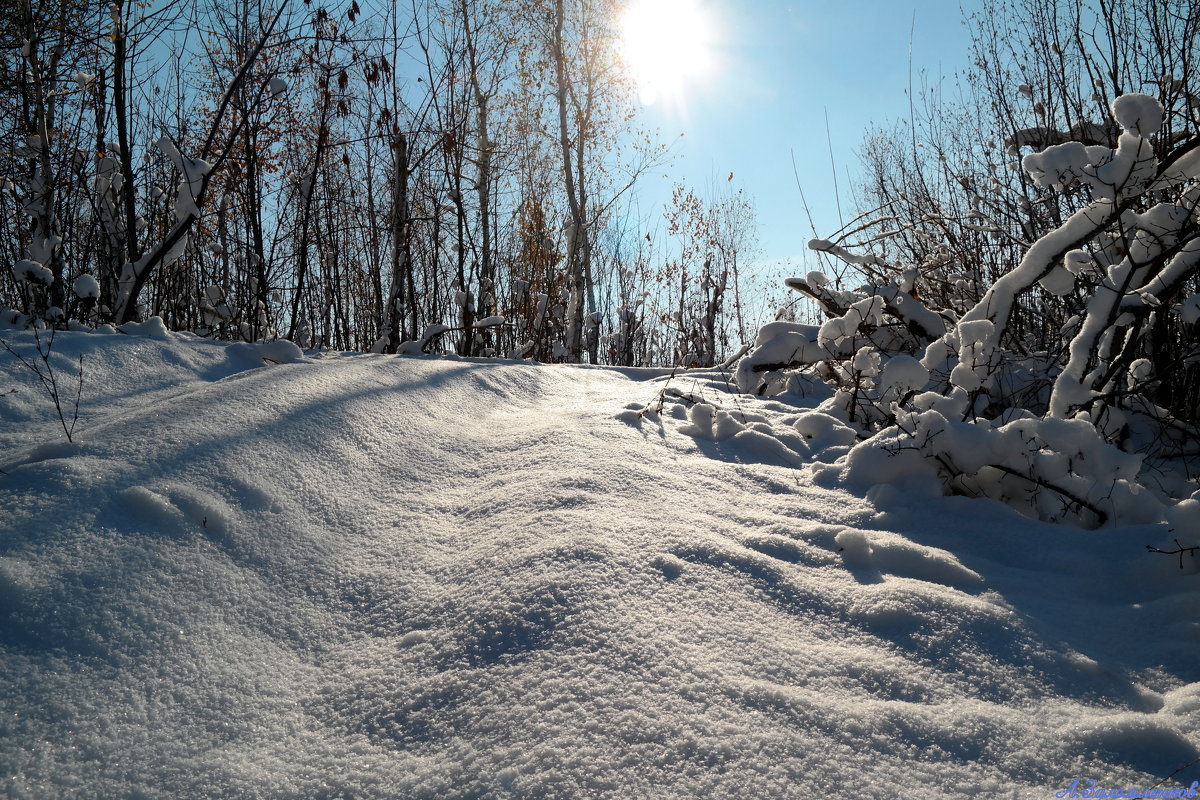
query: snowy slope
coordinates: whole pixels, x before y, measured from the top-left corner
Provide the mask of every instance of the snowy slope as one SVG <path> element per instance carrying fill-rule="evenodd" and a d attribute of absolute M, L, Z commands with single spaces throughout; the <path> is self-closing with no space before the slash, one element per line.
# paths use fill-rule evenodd
<path fill-rule="evenodd" d="M 1050 797 L 1079 780 L 1132 789 L 1151 786 L 1200 755 L 1200 576 L 1144 549 L 1182 535 L 1159 526 L 1088 532 L 1033 523 L 994 503 L 873 491 L 871 500 L 809 478 L 810 447 L 791 426 L 798 409 L 730 394 L 719 377 L 387 356 L 317 355 L 216 344 L 149 328 L 141 335 L 59 334 L 52 362 L 67 376 L 84 352 L 85 384 L 75 444 L 62 443 L 53 410 L 10 356 L 1 356 L 0 413 L 0 768 L 9 798 L 563 798 Z M 1200 778 L 1196 764 L 1160 784 L 1179 789 Z M 30 334 L 5 330 L 0 336 L 29 353 Z M 661 414 L 638 415 L 668 387 Z"/>

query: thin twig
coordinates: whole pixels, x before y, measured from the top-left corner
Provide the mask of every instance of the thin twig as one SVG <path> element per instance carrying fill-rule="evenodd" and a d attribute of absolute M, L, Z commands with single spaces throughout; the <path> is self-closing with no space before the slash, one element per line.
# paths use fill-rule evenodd
<path fill-rule="evenodd" d="M 73 442 L 73 430 L 78 419 L 83 382 L 83 354 L 79 358 L 79 377 L 74 405 L 74 414 L 69 426 L 62 409 L 62 400 L 53 366 L 50 359 L 55 339 L 55 329 L 51 329 L 49 341 L 44 344 L 38 330 L 34 328 L 35 345 L 39 358 L 44 365 L 44 369 L 35 362 L 26 359 L 5 340 L 0 337 L 0 346 L 28 370 L 34 374 L 53 403 L 62 428 L 69 442 Z"/>
<path fill-rule="evenodd" d="M 1024 474 L 1007 466 L 996 464 L 988 465 L 1000 471 L 1028 481 L 1038 486 L 1055 492 L 1079 506 L 1088 510 L 1097 515 L 1100 527 L 1107 522 L 1108 517 L 1107 513 L 1065 489 L 1038 477 Z"/>
<path fill-rule="evenodd" d="M 1187 547 L 1183 546 L 1177 538 L 1173 539 L 1178 549 L 1169 551 L 1163 550 L 1150 545 L 1146 545 L 1148 552 L 1165 554 L 1170 555 L 1179 555 L 1179 565 L 1180 569 L 1184 569 L 1183 555 L 1188 552 L 1194 556 L 1200 550 L 1200 546 L 1193 546 Z"/>

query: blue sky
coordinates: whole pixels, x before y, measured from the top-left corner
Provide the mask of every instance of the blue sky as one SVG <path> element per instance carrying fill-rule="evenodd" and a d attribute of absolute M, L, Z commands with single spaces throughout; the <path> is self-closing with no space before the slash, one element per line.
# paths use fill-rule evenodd
<path fill-rule="evenodd" d="M 868 127 L 908 117 L 909 48 L 911 35 L 913 82 L 919 88 L 921 71 L 951 77 L 968 63 L 969 34 L 962 23 L 962 9 L 976 7 L 972 0 L 924 0 L 918 3 L 881 0 L 836 0 L 793 2 L 774 0 L 703 0 L 702 5 L 713 24 L 717 61 L 707 78 L 692 80 L 685 89 L 681 104 L 657 103 L 644 109 L 643 123 L 661 130 L 665 138 L 679 138 L 673 147 L 677 157 L 669 179 L 648 178 L 641 187 L 640 202 L 643 215 L 670 196 L 670 185 L 680 178 L 701 189 L 734 173 L 734 186 L 746 189 L 756 200 L 762 260 L 772 262 L 790 258 L 795 265 L 806 264 L 806 243 L 812 235 L 793 173 L 791 153 L 819 235 L 828 236 L 840 226 L 830 158 L 831 141 L 843 212 L 849 215 L 850 195 L 845 174 L 856 172 L 856 151 Z"/>

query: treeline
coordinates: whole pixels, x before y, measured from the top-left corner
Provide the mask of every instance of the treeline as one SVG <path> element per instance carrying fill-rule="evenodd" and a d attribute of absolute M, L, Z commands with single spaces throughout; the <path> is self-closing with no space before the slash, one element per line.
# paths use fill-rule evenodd
<path fill-rule="evenodd" d="M 289 338 L 304 346 L 385 352 L 446 350 L 464 355 L 618 364 L 713 364 L 742 343 L 753 324 L 742 307 L 739 270 L 753 251 L 754 206 L 728 184 L 706 194 L 681 186 L 669 212 L 640 217 L 632 211 L 638 179 L 668 160 L 664 146 L 637 125 L 633 87 L 619 56 L 619 5 L 609 0 L 419 0 L 393 5 L 286 3 L 281 7 L 249 0 L 99 3 L 80 0 L 20 0 L 3 9 L 0 72 L 0 249 L 0 305 L 11 318 L 39 324 L 117 324 L 158 315 L 172 328 L 225 339 Z"/>

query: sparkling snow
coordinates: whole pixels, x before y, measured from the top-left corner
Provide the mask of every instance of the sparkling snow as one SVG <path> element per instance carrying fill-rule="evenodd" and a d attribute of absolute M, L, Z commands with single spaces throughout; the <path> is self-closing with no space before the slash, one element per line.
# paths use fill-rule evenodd
<path fill-rule="evenodd" d="M 1196 532 L 1157 525 L 1090 531 L 1035 523 L 998 504 L 876 487 L 866 496 L 814 476 L 807 465 L 850 446 L 837 422 L 784 402 L 737 395 L 723 373 L 594 369 L 434 358 L 302 353 L 288 346 L 222 345 L 141 325 L 106 334 L 59 333 L 50 362 L 69 385 L 83 353 L 85 382 L 74 445 L 59 440 L 55 410 L 11 355 L 0 359 L 0 764 L 8 798 L 564 798 L 1051 797 L 1080 779 L 1114 787 L 1188 787 L 1200 774 L 1200 574 L 1144 547 L 1195 543 Z M 919 383 L 918 364 L 887 378 L 898 390 Z M 30 333 L 0 331 L 15 349 L 33 352 Z"/>

